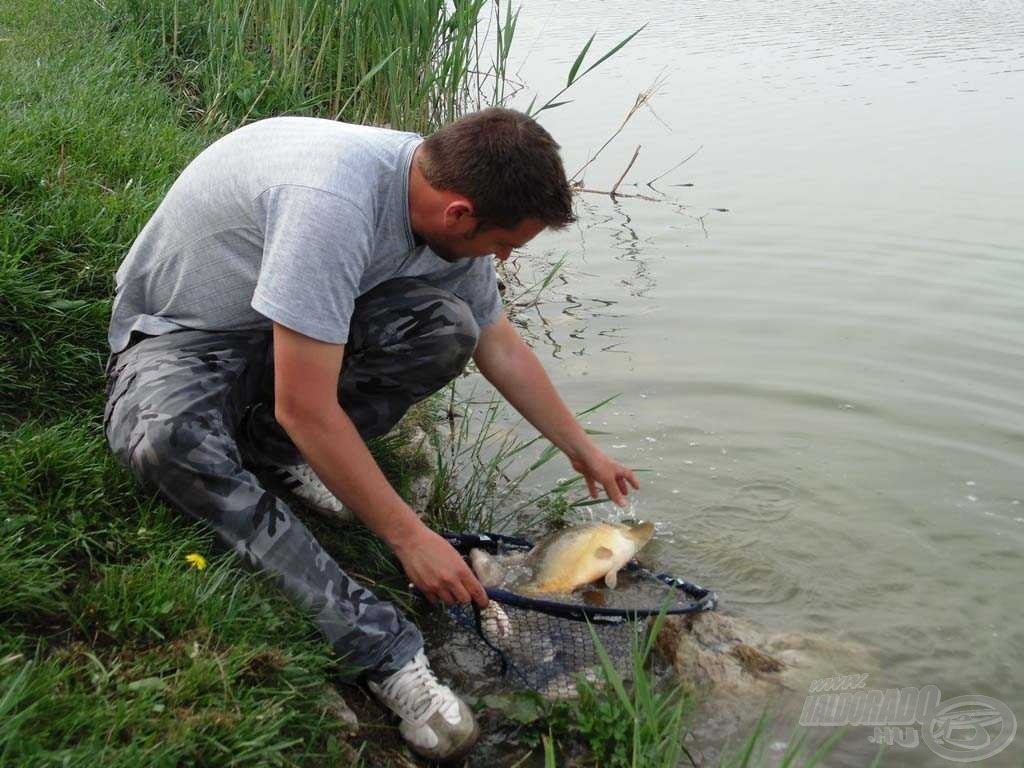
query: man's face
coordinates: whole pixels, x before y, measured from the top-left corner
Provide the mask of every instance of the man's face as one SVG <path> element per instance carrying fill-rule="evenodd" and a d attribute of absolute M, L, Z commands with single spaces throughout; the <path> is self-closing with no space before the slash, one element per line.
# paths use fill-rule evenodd
<path fill-rule="evenodd" d="M 471 227 L 453 227 L 451 231 L 426 241 L 433 252 L 446 261 L 453 262 L 468 258 L 493 255 L 502 261 L 508 259 L 512 251 L 524 246 L 546 227 L 541 221 L 534 219 L 526 219 L 513 228 L 481 228 L 474 222 Z"/>

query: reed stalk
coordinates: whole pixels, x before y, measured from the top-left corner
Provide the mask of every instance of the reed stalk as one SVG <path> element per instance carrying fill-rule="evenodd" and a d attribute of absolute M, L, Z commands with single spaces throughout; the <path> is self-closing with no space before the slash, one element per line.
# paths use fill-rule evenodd
<path fill-rule="evenodd" d="M 438 0 L 126 0 L 125 7 L 134 25 L 140 28 L 149 48 L 144 58 L 157 62 L 192 101 L 193 112 L 205 123 L 228 127 L 279 113 L 303 114 L 424 132 L 458 117 L 468 106 L 480 106 L 481 90 L 488 87 L 496 103 L 502 101 L 507 60 L 511 47 L 518 13 L 495 3 L 493 15 L 484 13 L 488 0 L 462 0 L 453 4 Z M 480 23 L 482 14 L 488 18 L 489 27 Z M 485 36 L 496 41 L 486 46 Z"/>

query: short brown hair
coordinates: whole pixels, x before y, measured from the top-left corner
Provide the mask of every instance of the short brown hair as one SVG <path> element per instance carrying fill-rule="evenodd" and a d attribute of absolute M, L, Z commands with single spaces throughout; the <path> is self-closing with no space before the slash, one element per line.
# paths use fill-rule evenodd
<path fill-rule="evenodd" d="M 431 186 L 464 195 L 472 201 L 481 228 L 513 228 L 528 218 L 538 219 L 550 228 L 559 229 L 576 220 L 572 210 L 572 195 L 558 150 L 559 146 L 545 129 L 527 115 L 510 109 L 492 107 L 466 116 L 440 129 L 425 140 L 420 169 Z"/>

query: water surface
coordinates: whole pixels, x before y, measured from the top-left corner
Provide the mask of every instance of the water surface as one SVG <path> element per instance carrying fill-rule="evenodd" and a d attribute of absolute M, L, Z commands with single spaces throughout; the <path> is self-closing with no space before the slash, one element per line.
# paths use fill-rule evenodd
<path fill-rule="evenodd" d="M 924 2 L 548 2 L 532 0 L 523 8 L 518 35 L 519 77 L 544 96 L 555 93 L 591 29 L 600 32 L 594 50 L 604 50 L 644 21 L 649 25 L 637 40 L 571 91 L 574 103 L 540 116 L 561 144 L 570 173 L 583 164 L 617 126 L 639 92 L 661 77 L 658 95 L 584 174 L 587 187 L 609 189 L 639 144 L 642 151 L 620 191 L 652 193 L 642 185 L 699 148 L 697 155 L 655 185 L 678 205 L 583 194 L 579 200 L 580 223 L 561 234 L 543 236 L 521 257 L 523 277 L 566 254 L 566 267 L 541 308 L 522 317 L 568 403 L 580 409 L 619 391 L 622 397 L 589 419 L 608 451 L 647 472 L 633 511 L 660 524 L 652 553 L 663 567 L 717 588 L 727 609 L 773 629 L 822 633 L 863 643 L 877 654 L 869 688 L 937 685 L 945 697 L 976 693 L 1004 700 L 1024 721 L 1024 622 L 1020 592 L 1024 574 L 1024 215 L 1024 12 L 1018 2 Z M 840 760 L 858 766 L 870 754 L 869 729 L 854 729 Z M 923 747 L 891 755 L 895 765 L 948 765 Z M 988 764 L 1020 764 L 1024 735 L 1013 746 Z M 555 463 L 545 480 L 570 473 Z"/>

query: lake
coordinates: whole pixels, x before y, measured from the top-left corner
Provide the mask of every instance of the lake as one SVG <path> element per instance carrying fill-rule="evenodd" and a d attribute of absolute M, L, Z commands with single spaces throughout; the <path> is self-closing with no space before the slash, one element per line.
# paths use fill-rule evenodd
<path fill-rule="evenodd" d="M 723 608 L 771 629 L 817 633 L 863 644 L 874 653 L 873 669 L 836 667 L 835 674 L 870 673 L 867 688 L 937 685 L 945 698 L 969 694 L 996 697 L 1024 718 L 1024 621 L 1020 594 L 1024 564 L 1024 9 L 1010 2 L 649 2 L 531 2 L 521 12 L 513 71 L 529 88 L 510 102 L 522 109 L 537 90 L 540 102 L 557 92 L 591 31 L 598 31 L 591 60 L 645 21 L 649 25 L 633 42 L 567 93 L 574 102 L 538 116 L 561 144 L 570 175 L 614 132 L 640 92 L 659 81 L 657 92 L 585 173 L 586 187 L 608 191 L 642 147 L 619 192 L 657 194 L 643 184 L 697 154 L 653 185 L 666 197 L 659 203 L 583 192 L 578 199 L 579 225 L 539 237 L 519 258 L 524 281 L 564 256 L 567 262 L 539 308 L 520 316 L 561 392 L 577 411 L 617 392 L 621 397 L 588 418 L 604 448 L 628 465 L 647 469 L 631 513 L 659 524 L 649 556 L 661 567 L 719 590 Z M 862 765 L 873 752 L 869 728 L 852 728 L 836 764 Z M 923 746 L 890 752 L 887 764 L 949 765 Z M 986 764 L 1020 764 L 1024 735 Z M 553 462 L 541 484 L 571 471 Z M 808 691 L 789 693 L 797 709 Z"/>

